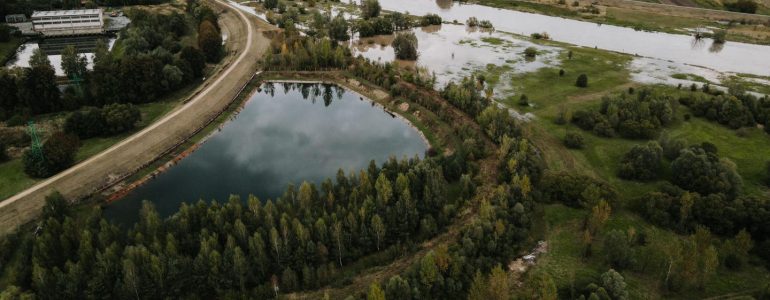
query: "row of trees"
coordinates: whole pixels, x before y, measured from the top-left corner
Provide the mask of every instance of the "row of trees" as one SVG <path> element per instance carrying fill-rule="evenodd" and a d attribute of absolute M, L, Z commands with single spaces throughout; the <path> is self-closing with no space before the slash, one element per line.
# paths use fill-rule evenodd
<path fill-rule="evenodd" d="M 670 125 L 675 120 L 677 104 L 675 100 L 669 95 L 648 89 L 643 89 L 634 94 L 626 93 L 603 97 L 599 110 L 580 110 L 575 112 L 572 117 L 572 122 L 584 130 L 590 130 L 601 136 L 612 137 L 618 135 L 628 138 L 643 139 L 648 139 L 656 137 L 663 127 Z"/>
<path fill-rule="evenodd" d="M 281 198 L 264 202 L 254 197 L 249 198 L 246 205 L 235 196 L 225 203 L 183 204 L 176 216 L 163 220 L 148 202 L 143 205 L 138 223 L 128 232 L 103 219 L 98 209 L 85 217 L 74 217 L 60 209 L 46 214 L 36 237 L 24 236 L 23 241 L 15 245 L 23 255 L 16 265 L 4 267 L 13 284 L 42 298 L 174 298 L 194 296 L 209 298 L 237 294 L 261 298 L 274 297 L 275 293 L 315 288 L 342 276 L 337 269 L 377 250 L 396 255 L 418 241 L 434 235 L 448 223 L 463 200 L 447 194 L 448 184 L 436 160 L 391 160 L 379 168 L 374 164 L 357 174 L 346 175 L 340 170 L 335 181 L 327 179 L 318 186 L 305 182 L 298 189 L 290 185 Z M 47 208 L 65 207 L 61 195 L 54 195 L 48 201 Z"/>
<path fill-rule="evenodd" d="M 0 116 L 4 119 L 16 115 L 26 116 L 59 111 L 76 109 L 83 106 L 100 106 L 113 103 L 143 103 L 153 101 L 203 75 L 206 60 L 215 61 L 221 54 L 221 39 L 218 29 L 211 24 L 216 22 L 216 17 L 208 7 L 197 7 L 194 14 L 200 21 L 199 40 L 204 51 L 191 47 L 181 47 L 181 38 L 188 34 L 189 22 L 193 22 L 185 14 L 175 13 L 168 15 L 155 14 L 142 10 L 131 10 L 132 25 L 122 34 L 122 54 L 111 53 L 103 41 L 97 42 L 93 71 L 87 70 L 85 58 L 72 47 L 67 47 L 62 54 L 62 68 L 70 79 L 76 80 L 79 84 L 69 86 L 62 94 L 57 87 L 54 70 L 43 51 L 36 51 L 30 62 L 31 67 L 20 71 L 3 72 L 0 76 L 0 94 L 5 95 L 0 102 Z M 206 38 L 215 35 L 215 39 Z"/>
<path fill-rule="evenodd" d="M 65 132 L 77 135 L 79 138 L 84 139 L 101 136 L 109 136 L 129 131 L 133 129 L 135 125 L 141 118 L 141 114 L 138 108 L 130 104 L 123 104 L 116 103 L 107 105 L 102 108 L 87 107 L 72 113 L 66 118 L 64 126 Z"/>
<path fill-rule="evenodd" d="M 401 274 L 393 276 L 380 283 L 375 282 L 366 294 L 369 299 L 419 299 L 511 299 L 511 287 L 507 275 L 501 266 L 526 251 L 524 242 L 529 235 L 533 220 L 531 216 L 534 206 L 534 187 L 537 183 L 537 177 L 533 176 L 532 185 L 518 178 L 528 178 L 533 172 L 526 168 L 512 169 L 512 180 L 500 184 L 489 194 L 480 198 L 478 206 L 478 219 L 471 224 L 464 226 L 456 240 L 437 247 L 427 253 Z M 501 154 L 501 160 L 519 156 L 524 161 L 540 158 L 538 154 L 528 150 L 526 140 L 504 136 L 501 147 L 507 150 Z"/>
<path fill-rule="evenodd" d="M 724 94 L 720 92 L 715 92 L 714 94 L 695 92 L 679 98 L 679 102 L 684 105 L 689 107 L 695 116 L 702 117 L 719 123 L 734 129 L 745 127 L 753 127 L 759 124 L 765 125 L 770 124 L 770 97 L 766 96 L 761 98 L 758 98 L 750 94 L 737 92 L 732 94 Z M 770 126 L 765 126 L 765 130 L 770 134 Z"/>
<path fill-rule="evenodd" d="M 297 34 L 291 34 L 288 30 L 286 34 L 272 40 L 270 47 L 263 59 L 263 64 L 266 69 L 271 70 L 316 70 L 343 69 L 347 68 L 351 60 L 350 50 L 346 47 L 333 42 L 329 39 L 321 38 L 304 37 Z"/>

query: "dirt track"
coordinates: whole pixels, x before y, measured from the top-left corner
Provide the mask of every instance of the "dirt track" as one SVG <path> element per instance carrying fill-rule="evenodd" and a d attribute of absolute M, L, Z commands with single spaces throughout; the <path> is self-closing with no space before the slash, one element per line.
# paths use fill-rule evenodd
<path fill-rule="evenodd" d="M 220 17 L 222 29 L 227 32 L 228 39 L 226 47 L 230 54 L 225 58 L 216 74 L 210 78 L 181 106 L 146 128 L 104 151 L 20 193 L 0 202 L 0 235 L 6 234 L 37 217 L 41 211 L 45 196 L 56 190 L 69 199 L 80 199 L 136 170 L 154 159 L 175 145 L 191 136 L 194 132 L 226 107 L 257 70 L 257 60 L 269 46 L 269 40 L 262 35 L 262 31 L 273 29 L 270 25 L 219 0 L 212 0 L 208 2 L 218 10 L 222 10 Z"/>

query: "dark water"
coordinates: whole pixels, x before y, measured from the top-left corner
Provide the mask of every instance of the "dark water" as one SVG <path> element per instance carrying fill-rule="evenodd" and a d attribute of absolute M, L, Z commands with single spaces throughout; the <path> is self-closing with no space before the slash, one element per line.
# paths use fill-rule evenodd
<path fill-rule="evenodd" d="M 195 152 L 161 175 L 105 208 L 105 216 L 120 223 L 135 222 L 143 199 L 152 201 L 161 215 L 167 216 L 177 211 L 181 203 L 216 199 L 222 203 L 232 194 L 240 195 L 244 200 L 250 193 L 263 199 L 279 197 L 289 183 L 300 184 L 304 181 L 319 183 L 327 177 L 334 177 L 339 168 L 347 171 L 365 169 L 373 158 L 379 164 L 392 156 L 398 157 L 422 155 L 427 147 L 417 130 L 356 94 L 331 85 L 291 85 L 276 84 L 263 86 L 262 92 L 255 94 L 236 118 L 226 124 L 222 130 L 211 137 Z"/>

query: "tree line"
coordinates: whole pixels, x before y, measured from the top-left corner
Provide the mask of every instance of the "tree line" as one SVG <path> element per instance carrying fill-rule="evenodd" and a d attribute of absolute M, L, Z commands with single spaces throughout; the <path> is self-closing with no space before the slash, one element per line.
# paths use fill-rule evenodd
<path fill-rule="evenodd" d="M 181 13 L 162 15 L 136 9 L 130 11 L 132 23 L 122 34 L 119 43 L 120 53 L 111 52 L 103 41 L 99 41 L 96 46 L 93 70 L 87 71 L 85 58 L 72 47 L 67 47 L 63 53 L 62 65 L 67 77 L 77 84 L 69 84 L 62 94 L 57 87 L 55 72 L 43 51 L 36 51 L 30 62 L 31 67 L 18 71 L 5 71 L 0 74 L 0 91 L 4 96 L 0 103 L 0 118 L 25 118 L 46 113 L 71 110 L 86 106 L 101 106 L 114 103 L 144 103 L 154 101 L 202 76 L 206 61 L 216 61 L 221 54 L 221 37 L 216 25 L 216 16 L 211 9 L 204 6 L 195 6 L 192 10 L 192 19 Z M 188 35 L 189 22 L 200 23 L 199 38 L 199 48 L 181 46 L 181 37 Z"/>
<path fill-rule="evenodd" d="M 448 183 L 439 164 L 433 159 L 400 160 L 391 159 L 379 168 L 372 162 L 369 168 L 348 176 L 340 170 L 335 181 L 328 179 L 317 185 L 305 182 L 298 188 L 290 185 L 281 198 L 264 202 L 254 196 L 244 202 L 236 196 L 225 202 L 184 204 L 174 216 L 163 220 L 149 203 L 144 203 L 137 223 L 127 231 L 103 218 L 98 208 L 81 218 L 68 212 L 66 201 L 59 194 L 48 197 L 43 219 L 35 236 L 23 233 L 11 238 L 13 244 L 3 243 L 2 255 L 15 248 L 23 257 L 12 265 L 2 264 L 13 285 L 42 299 L 61 298 L 106 298 L 224 297 L 235 295 L 248 295 L 259 298 L 270 298 L 279 293 L 316 288 L 344 275 L 341 270 L 361 257 L 380 251 L 396 255 L 420 240 L 433 236 L 449 223 L 464 199 L 448 195 Z M 466 179 L 464 185 L 471 189 L 474 183 Z"/>
<path fill-rule="evenodd" d="M 760 98 L 742 91 L 732 91 L 726 94 L 720 91 L 711 89 L 705 84 L 702 92 L 694 92 L 684 95 L 679 98 L 680 103 L 690 108 L 694 115 L 736 129 L 743 127 L 753 127 L 759 124 L 764 125 L 765 131 L 770 133 L 770 113 L 770 97 L 766 96 Z"/>
<path fill-rule="evenodd" d="M 639 139 L 648 139 L 655 138 L 663 128 L 675 121 L 677 105 L 676 100 L 671 96 L 665 93 L 648 89 L 642 89 L 634 93 L 621 93 L 603 97 L 600 108 L 593 110 L 578 110 L 572 116 L 572 122 L 583 130 L 591 130 L 598 135 L 608 137 L 619 135 L 626 138 Z"/>

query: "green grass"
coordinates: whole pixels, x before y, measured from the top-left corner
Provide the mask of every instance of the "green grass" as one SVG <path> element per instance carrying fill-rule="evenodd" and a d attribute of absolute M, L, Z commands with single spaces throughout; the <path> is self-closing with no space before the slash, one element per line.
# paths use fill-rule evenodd
<path fill-rule="evenodd" d="M 569 47 L 560 53 L 561 66 L 544 68 L 532 73 L 527 73 L 515 76 L 511 80 L 511 84 L 518 94 L 524 94 L 528 96 L 531 107 L 517 108 L 526 112 L 534 112 L 539 115 L 555 115 L 557 105 L 582 102 L 583 97 L 589 96 L 587 100 L 594 99 L 589 95 L 610 90 L 629 82 L 629 72 L 626 67 L 631 58 L 626 55 L 588 48 L 576 47 Z M 575 85 L 576 79 L 581 73 L 588 76 L 589 84 L 588 88 L 580 88 Z M 519 97 L 509 97 L 503 102 L 514 107 Z M 573 51 L 573 59 L 568 59 L 568 51 Z M 559 75 L 560 68 L 566 72 L 564 76 Z"/>
<path fill-rule="evenodd" d="M 744 76 L 730 76 L 722 79 L 723 85 L 728 86 L 734 85 L 742 87 L 746 90 L 770 95 L 770 85 L 763 84 L 752 80 L 753 79 L 757 79 L 766 81 L 770 83 L 770 77 L 756 76 L 757 75 L 748 76 Z"/>
<path fill-rule="evenodd" d="M 672 137 L 681 138 L 692 144 L 707 141 L 714 144 L 718 147 L 720 156 L 728 158 L 736 164 L 739 173 L 743 179 L 745 192 L 754 195 L 759 195 L 767 192 L 767 188 L 762 185 L 765 164 L 770 158 L 761 149 L 770 149 L 770 136 L 758 128 L 746 129 L 747 136 L 743 137 L 738 136 L 735 130 L 730 129 L 719 124 L 698 118 L 693 118 L 688 122 L 684 122 L 680 125 L 665 131 Z"/>
<path fill-rule="evenodd" d="M 676 73 L 670 76 L 675 79 L 686 80 L 695 81 L 705 83 L 712 83 L 703 77 L 695 74 L 693 74 Z"/>
<path fill-rule="evenodd" d="M 39 181 L 38 179 L 32 179 L 25 174 L 23 170 L 23 164 L 21 159 L 14 159 L 1 164 L 0 165 L 0 184 L 0 199 L 5 199 L 33 185 Z"/>
<path fill-rule="evenodd" d="M 15 54 L 18 47 L 23 43 L 23 39 L 15 37 L 11 37 L 10 41 L 0 43 L 0 66 L 2 66 Z"/>
<path fill-rule="evenodd" d="M 539 259 L 535 269 L 550 273 L 558 287 L 569 287 L 574 278 L 578 284 L 577 288 L 582 288 L 579 283 L 595 280 L 610 267 L 602 254 L 602 238 L 605 233 L 614 229 L 626 231 L 633 227 L 637 232 L 646 231 L 650 238 L 666 243 L 685 238 L 667 230 L 657 229 L 634 214 L 622 210 L 614 212 L 594 241 L 593 251 L 594 255 L 586 259 L 582 257 L 582 248 L 580 240 L 583 218 L 588 214 L 586 210 L 567 207 L 560 204 L 545 205 L 544 219 L 549 232 L 545 238 L 549 243 L 549 252 Z M 662 294 L 659 285 L 663 274 L 658 272 L 641 272 L 633 270 L 620 271 L 628 285 L 630 299 L 685 299 L 700 298 L 750 290 L 760 286 L 769 280 L 767 270 L 760 266 L 748 265 L 738 271 L 731 271 L 721 267 L 708 282 L 704 290 L 688 289 L 675 294 Z"/>

